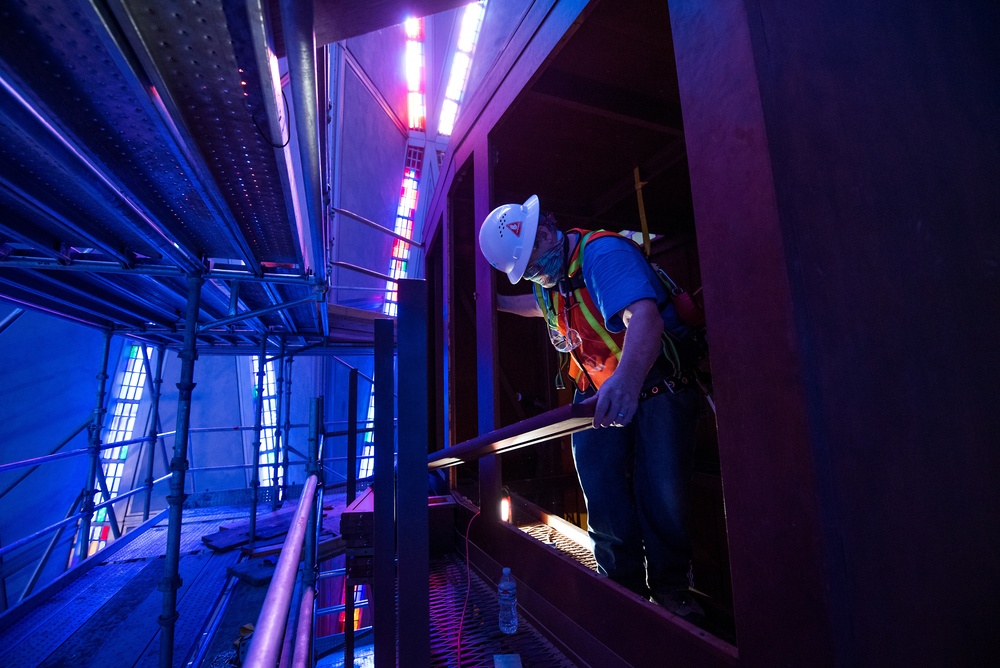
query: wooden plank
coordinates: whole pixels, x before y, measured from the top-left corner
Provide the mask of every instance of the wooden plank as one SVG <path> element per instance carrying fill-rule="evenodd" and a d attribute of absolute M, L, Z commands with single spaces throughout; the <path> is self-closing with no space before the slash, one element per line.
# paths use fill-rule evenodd
<path fill-rule="evenodd" d="M 259 517 L 256 529 L 257 545 L 281 541 L 280 537 L 286 534 L 297 507 L 297 501 L 288 502 L 279 510 Z M 217 551 L 224 551 L 245 545 L 249 543 L 249 535 L 248 530 L 249 520 L 241 520 L 227 526 L 216 533 L 205 535 L 202 539 L 208 548 Z M 344 508 L 338 504 L 324 505 L 323 520 L 324 527 L 336 517 L 338 522 L 330 525 L 330 530 L 336 532 L 339 526 L 339 517 Z"/>

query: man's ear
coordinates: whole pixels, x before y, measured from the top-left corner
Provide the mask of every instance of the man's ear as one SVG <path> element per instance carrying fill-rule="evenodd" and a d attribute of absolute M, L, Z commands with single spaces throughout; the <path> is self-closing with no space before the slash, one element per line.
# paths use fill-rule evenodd
<path fill-rule="evenodd" d="M 535 249 L 544 246 L 548 246 L 551 242 L 553 238 L 552 232 L 548 226 L 539 225 L 536 232 Z"/>

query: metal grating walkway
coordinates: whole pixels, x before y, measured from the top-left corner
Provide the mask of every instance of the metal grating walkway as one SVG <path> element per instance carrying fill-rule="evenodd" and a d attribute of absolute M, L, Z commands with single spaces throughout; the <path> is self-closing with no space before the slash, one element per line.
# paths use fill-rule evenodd
<path fill-rule="evenodd" d="M 430 615 L 431 665 L 437 667 L 493 667 L 495 655 L 518 654 L 523 667 L 574 668 L 574 664 L 523 617 L 519 615 L 518 630 L 514 635 L 505 635 L 498 630 L 497 592 L 494 584 L 483 580 L 474 571 L 470 579 L 463 559 L 455 554 L 431 561 L 430 582 Z M 462 613 L 467 591 L 470 599 L 463 620 Z M 460 663 L 457 648 L 461 631 L 461 650 Z"/>
<path fill-rule="evenodd" d="M 163 573 L 166 530 L 165 519 L 64 587 L 19 619 L 0 627 L 0 666 L 15 666 L 19 668 L 72 666 L 80 668 L 156 667 L 159 660 L 159 625 L 157 619 L 161 612 L 162 594 L 158 588 Z M 227 580 L 226 568 L 238 560 L 240 552 L 214 553 L 204 548 L 200 537 L 218 530 L 223 523 L 248 516 L 246 506 L 185 510 L 181 546 L 180 575 L 183 582 L 178 592 L 178 618 L 175 634 L 174 666 L 182 666 L 189 647 L 193 646 Z"/>

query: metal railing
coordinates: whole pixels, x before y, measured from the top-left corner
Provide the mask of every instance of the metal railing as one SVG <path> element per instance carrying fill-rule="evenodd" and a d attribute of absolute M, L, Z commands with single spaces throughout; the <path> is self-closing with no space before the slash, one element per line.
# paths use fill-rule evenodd
<path fill-rule="evenodd" d="M 308 665 L 312 652 L 312 627 L 317 546 L 316 534 L 322 507 L 321 476 L 318 472 L 319 464 L 320 436 L 318 415 L 321 411 L 322 401 L 314 398 L 311 405 L 310 446 L 310 474 L 307 478 L 294 516 L 281 549 L 278 561 L 254 630 L 254 638 L 244 665 L 253 668 L 272 668 L 277 665 L 281 656 L 286 627 L 292 607 L 295 584 L 301 558 L 305 556 L 305 576 L 299 606 L 300 611 L 295 637 L 292 665 Z"/>

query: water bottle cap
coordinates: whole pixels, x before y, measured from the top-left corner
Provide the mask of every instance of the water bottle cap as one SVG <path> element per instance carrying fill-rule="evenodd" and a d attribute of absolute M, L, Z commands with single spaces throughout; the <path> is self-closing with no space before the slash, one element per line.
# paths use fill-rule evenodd
<path fill-rule="evenodd" d="M 502 572 L 504 575 L 508 575 L 511 573 L 511 569 L 508 567 L 503 567 Z"/>

